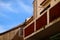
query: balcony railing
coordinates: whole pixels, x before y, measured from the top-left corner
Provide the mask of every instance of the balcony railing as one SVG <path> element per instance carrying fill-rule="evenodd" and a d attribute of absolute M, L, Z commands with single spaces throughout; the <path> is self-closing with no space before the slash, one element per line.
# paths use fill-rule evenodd
<path fill-rule="evenodd" d="M 24 37 L 25 37 L 33 33 L 34 31 L 34 23 L 33 23 L 26 28 L 25 29 L 24 33 L 25 33 Z"/>
<path fill-rule="evenodd" d="M 28 26 L 24 29 L 24 35 L 25 33 L 24 37 L 26 37 L 33 33 L 35 30 L 37 31 L 38 30 L 42 28 L 43 26 L 44 28 L 46 24 L 47 26 L 47 12 L 45 12 L 40 18 L 36 19 L 36 29 L 35 28 L 35 23 L 34 25 L 35 21 L 34 21 Z"/>
<path fill-rule="evenodd" d="M 51 22 L 59 17 L 60 17 L 60 1 L 59 3 L 50 9 L 49 14 L 50 18 L 50 22 Z"/>
<path fill-rule="evenodd" d="M 33 33 L 37 32 L 38 30 L 45 27 L 45 25 L 49 25 L 48 22 L 49 21 L 50 23 L 55 20 L 55 19 L 60 18 L 60 2 L 58 3 L 53 7 L 49 10 L 49 15 L 47 11 L 45 12 L 43 12 L 45 13 L 34 21 L 33 19 L 33 23 L 31 23 L 28 27 L 24 28 L 24 32 L 23 30 L 24 34 L 24 37 L 26 37 L 32 34 Z M 36 31 L 33 30 L 37 29 L 36 30 Z M 36 26 L 35 24 L 36 22 Z M 49 17 L 48 18 L 48 16 L 49 16 Z M 50 20 L 48 20 L 48 19 L 49 19 Z"/>
<path fill-rule="evenodd" d="M 43 14 L 45 15 L 43 15 L 38 19 L 36 21 L 36 30 L 37 30 L 45 26 L 46 24 L 47 26 L 47 13 L 47 12 Z"/>

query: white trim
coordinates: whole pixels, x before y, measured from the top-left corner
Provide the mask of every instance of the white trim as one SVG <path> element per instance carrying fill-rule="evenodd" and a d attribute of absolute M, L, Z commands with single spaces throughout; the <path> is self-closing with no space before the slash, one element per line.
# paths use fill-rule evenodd
<path fill-rule="evenodd" d="M 22 29 L 25 29 L 34 22 L 34 20 L 31 22 Z"/>
<path fill-rule="evenodd" d="M 58 18 L 53 21 L 48 24 L 50 25 L 46 25 L 45 28 L 47 28 L 57 22 L 60 21 L 60 17 Z"/>
<path fill-rule="evenodd" d="M 47 11 L 47 24 L 49 24 L 49 8 Z"/>
<path fill-rule="evenodd" d="M 36 18 L 34 21 L 34 33 L 36 30 Z"/>

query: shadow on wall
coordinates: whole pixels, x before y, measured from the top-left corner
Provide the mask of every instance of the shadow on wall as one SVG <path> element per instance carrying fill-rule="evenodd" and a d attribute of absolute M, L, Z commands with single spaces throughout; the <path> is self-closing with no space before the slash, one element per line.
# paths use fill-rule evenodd
<path fill-rule="evenodd" d="M 19 34 L 19 30 L 12 40 L 23 40 L 23 37 L 20 37 Z"/>

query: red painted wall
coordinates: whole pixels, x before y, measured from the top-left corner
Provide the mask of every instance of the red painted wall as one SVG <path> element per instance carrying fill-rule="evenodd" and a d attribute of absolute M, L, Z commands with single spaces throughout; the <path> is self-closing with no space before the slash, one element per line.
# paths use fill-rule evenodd
<path fill-rule="evenodd" d="M 24 31 L 25 31 L 25 37 L 33 33 L 34 31 L 34 23 L 33 23 L 27 27 Z"/>
<path fill-rule="evenodd" d="M 40 17 L 40 18 L 36 20 L 36 30 L 40 29 L 41 28 L 46 25 L 47 25 L 47 11 L 45 14 Z"/>
<path fill-rule="evenodd" d="M 58 4 L 51 8 L 49 13 L 51 14 L 49 14 L 50 18 L 50 22 L 51 22 L 59 17 L 60 17 L 60 1 Z"/>

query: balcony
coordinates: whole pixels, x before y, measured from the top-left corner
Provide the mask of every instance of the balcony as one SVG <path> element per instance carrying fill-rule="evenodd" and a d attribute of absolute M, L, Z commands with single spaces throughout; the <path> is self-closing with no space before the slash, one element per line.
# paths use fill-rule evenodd
<path fill-rule="evenodd" d="M 48 26 L 50 27 L 46 29 L 37 33 L 34 35 L 26 39 L 27 40 L 51 40 L 51 38 L 50 37 L 54 35 L 59 33 L 60 31 L 60 21 L 58 21 L 58 22 L 50 26 Z M 59 35 L 59 37 L 60 37 L 60 36 Z"/>
<path fill-rule="evenodd" d="M 49 15 L 47 11 L 45 12 L 44 13 L 44 14 L 34 20 L 33 21 L 30 25 L 25 28 L 24 29 L 23 34 L 24 32 L 24 39 L 30 40 L 28 39 L 32 40 L 36 40 L 39 39 L 40 40 L 40 39 L 44 40 L 44 38 L 46 38 L 50 37 L 50 36 L 60 32 L 60 28 L 59 30 L 60 26 L 60 2 L 58 3 L 54 6 L 49 9 Z M 42 29 L 43 27 L 43 30 L 40 31 L 40 29 Z M 47 28 L 45 27 L 48 26 Z M 49 16 L 49 17 L 48 18 L 48 16 Z M 49 19 L 49 20 L 48 21 L 48 19 Z M 48 22 L 49 22 L 49 23 L 48 24 Z M 44 28 L 45 28 L 46 29 L 44 29 Z"/>

